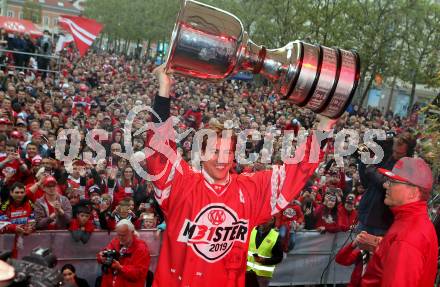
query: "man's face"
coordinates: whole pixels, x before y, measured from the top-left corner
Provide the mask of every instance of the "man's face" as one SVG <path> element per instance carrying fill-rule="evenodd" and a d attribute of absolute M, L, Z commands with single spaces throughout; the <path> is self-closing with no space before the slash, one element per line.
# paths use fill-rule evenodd
<path fill-rule="evenodd" d="M 407 154 L 408 146 L 405 144 L 399 144 L 396 140 L 393 145 L 392 154 L 392 156 L 394 160 L 398 160 L 403 157 L 407 156 Z"/>
<path fill-rule="evenodd" d="M 125 225 L 124 225 L 117 228 L 116 229 L 117 236 L 121 244 L 121 245 L 128 246 L 130 245 L 133 239 L 133 232 L 129 230 L 129 228 Z"/>
<path fill-rule="evenodd" d="M 50 159 L 46 158 L 44 158 L 41 163 L 41 166 L 45 168 L 45 172 L 46 171 L 50 173 L 52 170 L 52 164 Z"/>
<path fill-rule="evenodd" d="M 124 206 L 120 205 L 119 208 L 119 212 L 118 212 L 122 219 L 123 218 L 127 218 L 129 213 L 129 208 L 128 206 Z"/>
<path fill-rule="evenodd" d="M 21 202 L 25 196 L 26 195 L 25 190 L 26 189 L 22 188 L 16 187 L 15 189 L 10 192 L 10 194 L 14 202 Z"/>
<path fill-rule="evenodd" d="M 90 214 L 86 213 L 79 213 L 78 216 L 78 220 L 80 225 L 85 225 L 89 219 L 90 218 Z"/>
<path fill-rule="evenodd" d="M 55 183 L 51 183 L 43 187 L 44 192 L 48 195 L 51 196 L 55 195 L 57 192 L 56 188 L 56 184 Z"/>
<path fill-rule="evenodd" d="M 6 146 L 6 149 L 5 150 L 7 155 L 10 155 L 16 152 L 15 148 L 12 146 Z"/>
<path fill-rule="evenodd" d="M 76 165 L 74 165 L 72 169 L 72 177 L 77 178 L 81 177 L 80 176 L 80 167 Z"/>
<path fill-rule="evenodd" d="M 391 207 L 400 206 L 406 204 L 412 193 L 416 187 L 397 181 L 390 179 L 388 179 L 383 185 L 383 186 L 386 190 L 386 192 L 384 202 L 386 205 Z"/>
<path fill-rule="evenodd" d="M 70 194 L 68 198 L 71 205 L 73 206 L 79 203 L 80 199 L 80 195 L 76 192 L 72 192 L 74 193 Z"/>
<path fill-rule="evenodd" d="M 219 138 L 215 147 L 206 146 L 205 154 L 208 152 L 212 153 L 213 155 L 210 160 L 203 162 L 202 165 L 204 169 L 208 174 L 210 176 L 215 180 L 213 181 L 219 182 L 225 180 L 233 163 L 234 152 L 231 146 L 231 139 L 226 139 L 225 142 L 224 147 L 221 147 L 221 142 L 222 142 Z"/>

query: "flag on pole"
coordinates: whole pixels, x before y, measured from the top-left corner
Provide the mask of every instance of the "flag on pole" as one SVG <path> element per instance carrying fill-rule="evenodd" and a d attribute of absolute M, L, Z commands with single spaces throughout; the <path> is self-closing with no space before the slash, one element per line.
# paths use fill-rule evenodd
<path fill-rule="evenodd" d="M 74 40 L 73 36 L 69 33 L 65 33 L 65 35 L 61 34 L 58 39 L 56 46 L 56 52 L 60 52 L 61 51 L 66 47 L 72 42 L 74 41 Z"/>
<path fill-rule="evenodd" d="M 103 28 L 103 25 L 95 20 L 77 16 L 61 15 L 59 18 L 59 23 L 60 27 L 72 34 L 73 38 L 81 56 L 82 56 L 86 53 L 88 49 L 92 44 Z"/>

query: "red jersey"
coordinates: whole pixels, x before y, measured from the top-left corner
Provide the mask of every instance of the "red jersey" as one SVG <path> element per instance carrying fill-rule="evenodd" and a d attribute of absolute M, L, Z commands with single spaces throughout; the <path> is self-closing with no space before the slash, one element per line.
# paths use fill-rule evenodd
<path fill-rule="evenodd" d="M 14 174 L 9 181 L 9 182 L 13 183 L 21 180 L 23 176 L 23 174 L 20 170 L 20 166 L 25 163 L 24 162 L 24 161 L 20 159 L 19 159 L 6 163 L 0 171 L 0 178 L 3 179 L 5 177 L 3 173 L 4 170 L 7 169 Z M 0 158 L 0 162 L 4 161 L 6 158 L 6 156 Z"/>
<path fill-rule="evenodd" d="M 297 204 L 291 203 L 289 205 L 278 214 L 276 215 L 276 219 L 275 226 L 278 227 L 285 225 L 290 229 L 290 224 L 294 221 L 300 224 L 304 221 L 304 216 L 300 206 L 297 205 Z"/>
<path fill-rule="evenodd" d="M 195 286 L 199 287 L 210 286 L 241 287 L 245 286 L 245 273 L 250 232 L 254 227 L 267 221 L 274 215 L 286 207 L 291 200 L 297 196 L 318 165 L 318 156 L 315 163 L 309 163 L 310 138 L 305 151 L 305 145 L 299 148 L 305 152 L 305 158 L 299 164 L 288 164 L 280 166 L 273 166 L 273 169 L 252 173 L 230 174 L 225 185 L 216 185 L 205 171 L 194 171 L 184 160 L 176 160 L 173 165 L 162 153 L 153 149 L 158 148 L 165 152 L 173 151 L 168 142 L 163 143 L 163 136 L 173 139 L 173 130 L 169 121 L 155 130 L 155 134 L 149 132 L 147 140 L 147 148 L 155 151 L 147 160 L 148 173 L 152 175 L 162 175 L 154 180 L 155 196 L 165 215 L 167 226 L 163 236 L 163 240 L 153 286 Z"/>
<path fill-rule="evenodd" d="M 343 204 L 338 205 L 338 212 L 337 219 L 338 225 L 341 231 L 345 231 L 344 232 L 349 230 L 351 226 L 355 225 L 357 220 L 357 211 L 355 210 L 350 211 L 352 212 L 347 211 Z"/>
<path fill-rule="evenodd" d="M 434 286 L 437 271 L 438 249 L 438 242 L 436 233 L 434 227 L 429 218 L 427 210 L 427 203 L 421 201 L 390 208 L 394 215 L 394 222 L 377 247 L 373 256 L 369 262 L 361 283 L 362 287 L 371 286 L 406 286 L 417 287 Z"/>
<path fill-rule="evenodd" d="M 72 231 L 80 230 L 81 228 L 81 226 L 78 219 L 77 218 L 73 218 L 75 219 L 72 219 L 69 226 L 69 230 Z M 94 231 L 95 227 L 93 222 L 91 218 L 90 220 L 88 220 L 84 226 L 85 228 L 85 232 L 91 233 Z"/>
<path fill-rule="evenodd" d="M 6 221 L 10 223 L 10 224 L 6 226 L 6 232 L 15 233 L 16 225 L 22 225 L 27 224 L 29 219 L 34 218 L 33 207 L 32 202 L 26 199 L 23 203 L 17 204 L 8 200 L 4 202 L 1 206 L 0 211 L 0 221 Z"/>
<path fill-rule="evenodd" d="M 339 227 L 337 221 L 337 211 L 335 215 L 331 213 L 326 206 L 322 205 L 315 209 L 315 214 L 314 214 L 316 221 L 315 227 L 325 227 L 325 230 L 329 232 L 337 232 L 339 231 Z"/>

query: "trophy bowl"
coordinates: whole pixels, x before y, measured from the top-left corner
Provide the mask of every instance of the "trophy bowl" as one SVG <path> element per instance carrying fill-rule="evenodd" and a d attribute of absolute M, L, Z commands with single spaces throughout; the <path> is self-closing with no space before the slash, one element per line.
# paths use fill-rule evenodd
<path fill-rule="evenodd" d="M 250 39 L 241 22 L 236 16 L 223 10 L 193 0 L 184 0 L 182 4 L 172 35 L 170 46 L 166 60 L 166 71 L 182 75 L 209 81 L 222 81 L 242 71 L 247 71 L 261 75 L 273 82 L 277 92 L 285 99 L 297 106 L 309 109 L 316 113 L 332 118 L 337 118 L 344 112 L 354 96 L 359 81 L 360 69 L 360 60 L 357 52 L 311 44 L 302 41 L 294 41 L 281 48 L 271 49 L 256 44 Z"/>

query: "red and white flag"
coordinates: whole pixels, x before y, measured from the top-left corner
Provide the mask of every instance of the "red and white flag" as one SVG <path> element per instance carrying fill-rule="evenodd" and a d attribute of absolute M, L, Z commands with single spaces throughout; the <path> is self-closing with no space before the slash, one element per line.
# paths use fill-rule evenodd
<path fill-rule="evenodd" d="M 61 15 L 59 18 L 59 23 L 60 27 L 64 29 L 70 33 L 73 37 L 76 45 L 79 51 L 81 56 L 82 56 L 86 53 L 88 49 L 92 44 L 103 28 L 102 24 L 94 20 L 78 16 Z"/>

